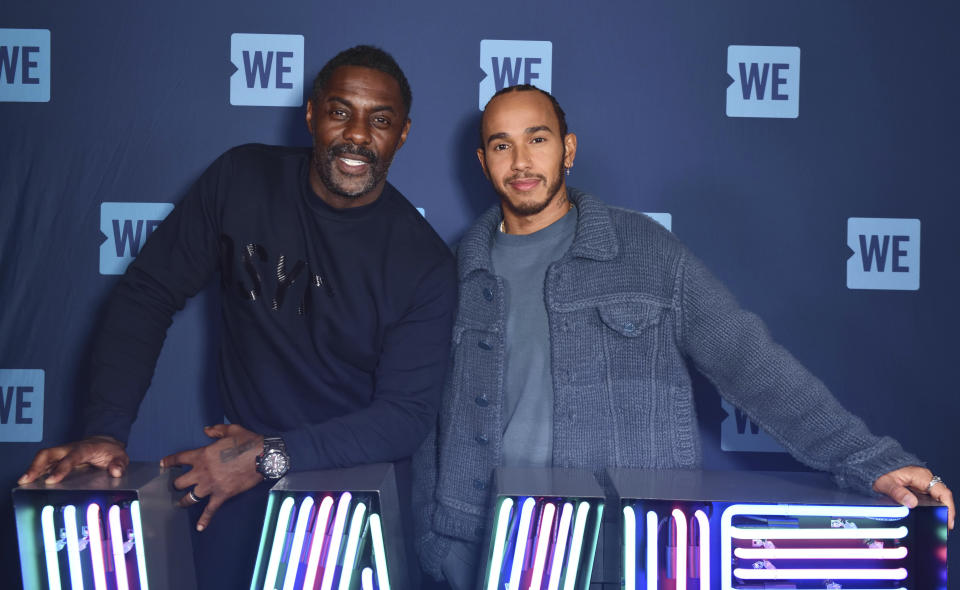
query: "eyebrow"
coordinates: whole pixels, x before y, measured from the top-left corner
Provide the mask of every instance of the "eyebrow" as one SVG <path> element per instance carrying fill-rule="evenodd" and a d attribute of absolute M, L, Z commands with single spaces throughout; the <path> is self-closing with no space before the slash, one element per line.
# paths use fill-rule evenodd
<path fill-rule="evenodd" d="M 548 125 L 539 125 L 526 128 L 523 133 L 525 135 L 529 135 L 541 132 L 553 133 L 553 131 Z M 489 136 L 486 142 L 488 144 L 495 140 L 508 138 L 510 136 L 505 132 L 499 132 Z"/>
<path fill-rule="evenodd" d="M 337 96 L 330 96 L 326 98 L 328 102 L 339 102 L 350 108 L 354 108 L 354 104 L 350 101 L 344 98 Z M 376 112 L 380 112 L 387 111 L 392 113 L 396 113 L 396 110 L 390 105 L 386 104 L 384 105 L 377 105 L 371 108 L 371 111 Z"/>

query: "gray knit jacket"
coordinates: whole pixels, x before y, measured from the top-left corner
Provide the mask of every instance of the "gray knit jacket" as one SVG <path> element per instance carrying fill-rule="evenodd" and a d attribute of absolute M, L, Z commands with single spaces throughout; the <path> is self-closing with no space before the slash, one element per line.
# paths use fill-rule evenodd
<path fill-rule="evenodd" d="M 569 250 L 547 269 L 543 293 L 548 314 L 554 391 L 553 466 L 602 471 L 604 467 L 659 468 L 699 468 L 702 461 L 688 362 L 706 376 L 725 399 L 741 409 L 803 464 L 833 473 L 839 485 L 870 493 L 875 478 L 898 467 L 923 464 L 891 438 L 872 436 L 862 421 L 845 410 L 822 383 L 771 338 L 760 318 L 740 308 L 726 288 L 668 231 L 641 213 L 609 206 L 573 188 L 567 192 L 579 211 L 575 240 Z M 458 249 L 459 299 L 446 386 L 438 425 L 414 458 L 414 511 L 418 521 L 417 546 L 424 569 L 437 578 L 451 537 L 477 543 L 484 537 L 492 472 L 502 458 L 505 310 L 503 280 L 491 271 L 491 247 L 502 215 L 498 206 L 484 213 L 463 237 Z"/>

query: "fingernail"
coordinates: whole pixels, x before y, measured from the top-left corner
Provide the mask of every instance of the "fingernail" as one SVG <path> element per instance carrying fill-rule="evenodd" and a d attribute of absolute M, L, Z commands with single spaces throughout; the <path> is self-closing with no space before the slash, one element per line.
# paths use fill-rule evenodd
<path fill-rule="evenodd" d="M 203 531 L 205 527 L 202 525 L 198 524 L 196 528 L 198 532 L 202 532 Z"/>
<path fill-rule="evenodd" d="M 162 459 L 159 463 L 160 468 L 164 468 L 165 467 L 164 462 Z"/>

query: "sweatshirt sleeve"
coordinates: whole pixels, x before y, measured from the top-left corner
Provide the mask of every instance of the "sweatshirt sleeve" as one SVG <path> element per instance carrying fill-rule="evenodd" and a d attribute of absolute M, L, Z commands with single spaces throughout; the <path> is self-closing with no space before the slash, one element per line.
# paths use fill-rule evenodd
<path fill-rule="evenodd" d="M 904 451 L 893 438 L 873 436 L 862 420 L 848 412 L 830 392 L 824 384 L 806 369 L 784 348 L 772 340 L 765 325 L 757 316 L 742 309 L 722 284 L 691 254 L 685 253 L 679 265 L 679 305 L 681 317 L 681 346 L 697 368 L 712 382 L 722 397 L 745 412 L 751 419 L 785 447 L 796 459 L 813 468 L 831 472 L 839 485 L 870 494 L 875 479 L 892 470 L 909 465 L 924 465 L 917 457 Z"/>
<path fill-rule="evenodd" d="M 94 340 L 92 355 L 92 374 L 89 396 L 83 410 L 83 436 L 108 435 L 125 442 L 142 400 L 151 382 L 158 357 L 174 314 L 185 306 L 186 299 L 200 291 L 216 271 L 218 262 L 218 232 L 215 211 L 215 203 L 226 165 L 226 154 L 213 163 L 190 189 L 184 198 L 155 230 L 114 288 L 108 300 L 105 313 Z"/>
<path fill-rule="evenodd" d="M 285 440 L 291 459 L 291 468 L 298 470 L 337 468 L 369 463 L 395 460 L 411 456 L 434 425 L 440 402 L 449 350 L 456 295 L 456 280 L 452 257 L 447 253 L 420 281 L 411 305 L 400 321 L 386 332 L 375 376 L 375 389 L 371 403 L 366 407 L 346 415 L 279 433 Z"/>

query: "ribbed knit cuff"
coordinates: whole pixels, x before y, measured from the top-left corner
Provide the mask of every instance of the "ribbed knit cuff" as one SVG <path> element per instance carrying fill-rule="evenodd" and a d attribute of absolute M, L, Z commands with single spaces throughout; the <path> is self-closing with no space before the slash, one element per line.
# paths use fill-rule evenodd
<path fill-rule="evenodd" d="M 903 450 L 897 441 L 889 437 L 881 437 L 877 444 L 852 456 L 848 460 L 835 475 L 837 483 L 842 487 L 847 487 L 868 495 L 875 495 L 873 485 L 877 478 L 885 474 L 900 468 L 913 465 L 920 466 L 925 466 L 924 462 L 914 455 Z"/>

